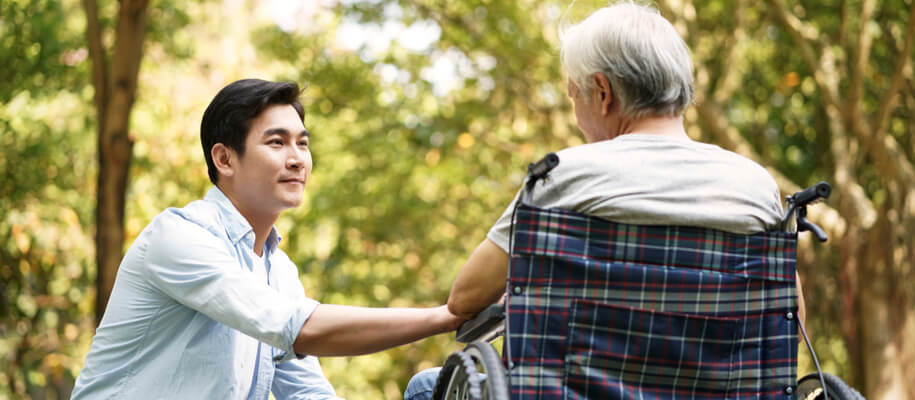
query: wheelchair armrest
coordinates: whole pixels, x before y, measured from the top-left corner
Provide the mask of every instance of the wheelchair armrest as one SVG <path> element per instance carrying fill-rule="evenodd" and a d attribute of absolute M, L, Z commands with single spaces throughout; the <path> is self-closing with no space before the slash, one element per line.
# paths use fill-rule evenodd
<path fill-rule="evenodd" d="M 472 319 L 465 322 L 458 328 L 456 336 L 457 341 L 463 343 L 469 343 L 473 341 L 484 341 L 488 342 L 502 334 L 504 330 L 504 304 L 497 303 L 489 306 L 478 314 Z"/>

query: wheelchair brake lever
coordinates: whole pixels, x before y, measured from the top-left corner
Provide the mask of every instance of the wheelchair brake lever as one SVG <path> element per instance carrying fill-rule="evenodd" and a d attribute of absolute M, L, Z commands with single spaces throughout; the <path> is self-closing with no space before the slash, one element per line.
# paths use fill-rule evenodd
<path fill-rule="evenodd" d="M 820 242 L 826 242 L 828 238 L 824 230 L 817 225 L 807 220 L 806 215 L 799 215 L 797 221 L 797 227 L 799 232 L 804 231 L 809 231 L 813 232 Z"/>

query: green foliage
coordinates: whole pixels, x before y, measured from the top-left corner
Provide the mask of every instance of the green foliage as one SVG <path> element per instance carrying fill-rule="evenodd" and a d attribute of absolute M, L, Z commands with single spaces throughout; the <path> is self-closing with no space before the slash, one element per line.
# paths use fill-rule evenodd
<path fill-rule="evenodd" d="M 4 210 L 0 221 L 0 355 L 0 399 L 15 393 L 33 398 L 67 396 L 80 367 L 93 332 L 91 287 L 94 282 L 92 228 L 92 204 L 85 194 L 94 166 L 91 140 L 87 140 L 88 121 L 82 114 L 88 111 L 86 97 L 74 93 L 60 92 L 49 98 L 34 98 L 24 91 L 0 108 L 0 141 L 4 154 L 0 159 L 0 209 Z"/>
<path fill-rule="evenodd" d="M 562 100 L 565 85 L 542 31 L 516 32 L 522 27 L 538 25 L 529 5 L 500 2 L 489 8 L 470 2 L 428 5 L 404 3 L 357 4 L 337 9 L 341 21 L 356 21 L 382 31 L 384 24 L 432 25 L 441 30 L 440 38 L 425 48 L 411 49 L 394 39 L 382 51 L 367 45 L 355 49 L 332 50 L 331 38 L 317 33 L 285 32 L 275 27 L 265 27 L 252 34 L 261 58 L 286 60 L 302 67 L 287 78 L 307 84 L 306 125 L 312 133 L 312 148 L 315 165 L 307 190 L 308 204 L 283 219 L 285 249 L 301 268 L 308 293 L 325 302 L 372 306 L 401 305 L 436 305 L 444 302 L 456 271 L 506 207 L 519 186 L 523 167 L 569 137 L 545 133 L 553 131 L 551 116 L 565 125 L 557 133 L 570 135 L 568 115 L 556 116 L 567 106 Z M 325 372 L 346 398 L 397 398 L 410 376 L 420 369 L 441 363 L 449 351 L 457 348 L 450 337 L 443 336 L 369 357 L 324 360 Z M 438 92 L 429 70 L 438 60 L 453 60 L 465 63 L 451 71 L 452 90 Z M 553 105 L 545 105 L 544 95 L 553 97 Z M 353 377 L 354 363 L 360 373 Z"/>
<path fill-rule="evenodd" d="M 79 47 L 83 38 L 79 30 L 82 29 L 80 16 L 68 12 L 72 3 L 52 0 L 9 0 L 0 2 L 0 48 L 4 49 L 0 54 L 0 65 L 4 65 L 0 72 L 0 101 L 6 102 L 18 93 L 47 94 L 63 89 L 72 90 L 86 84 L 78 75 L 76 66 L 87 57 L 87 52 Z"/>

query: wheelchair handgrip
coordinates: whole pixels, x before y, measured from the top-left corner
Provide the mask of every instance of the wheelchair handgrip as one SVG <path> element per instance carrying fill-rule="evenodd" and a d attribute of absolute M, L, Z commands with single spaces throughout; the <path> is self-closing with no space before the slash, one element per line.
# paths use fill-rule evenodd
<path fill-rule="evenodd" d="M 542 178 L 548 174 L 553 169 L 559 164 L 559 157 L 554 153 L 548 153 L 545 157 L 538 161 L 529 165 L 528 170 L 528 174 L 532 181 Z"/>
<path fill-rule="evenodd" d="M 504 310 L 504 304 L 498 303 L 489 306 L 478 314 L 472 319 L 465 322 L 458 328 L 456 336 L 457 341 L 463 343 L 469 343 L 475 341 L 489 341 L 500 335 L 504 331 L 504 326 L 503 322 L 505 317 Z"/>
<path fill-rule="evenodd" d="M 822 181 L 818 183 L 792 195 L 791 198 L 795 206 L 803 206 L 820 199 L 825 199 L 829 197 L 831 193 L 831 186 L 826 182 Z"/>

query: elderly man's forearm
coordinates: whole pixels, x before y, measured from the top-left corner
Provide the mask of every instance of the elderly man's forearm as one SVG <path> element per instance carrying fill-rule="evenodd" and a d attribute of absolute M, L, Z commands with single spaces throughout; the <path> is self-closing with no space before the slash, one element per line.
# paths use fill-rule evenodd
<path fill-rule="evenodd" d="M 490 297 L 476 293 L 467 293 L 452 291 L 447 304 L 449 312 L 461 318 L 470 319 L 487 307 L 497 301 L 500 295 L 494 297 Z"/>
<path fill-rule="evenodd" d="M 451 290 L 448 302 L 449 310 L 456 315 L 467 318 L 472 317 L 489 305 L 497 301 L 504 292 L 505 281 L 507 273 L 508 254 L 489 239 L 484 239 L 473 252 L 468 260 L 459 271 Z"/>

